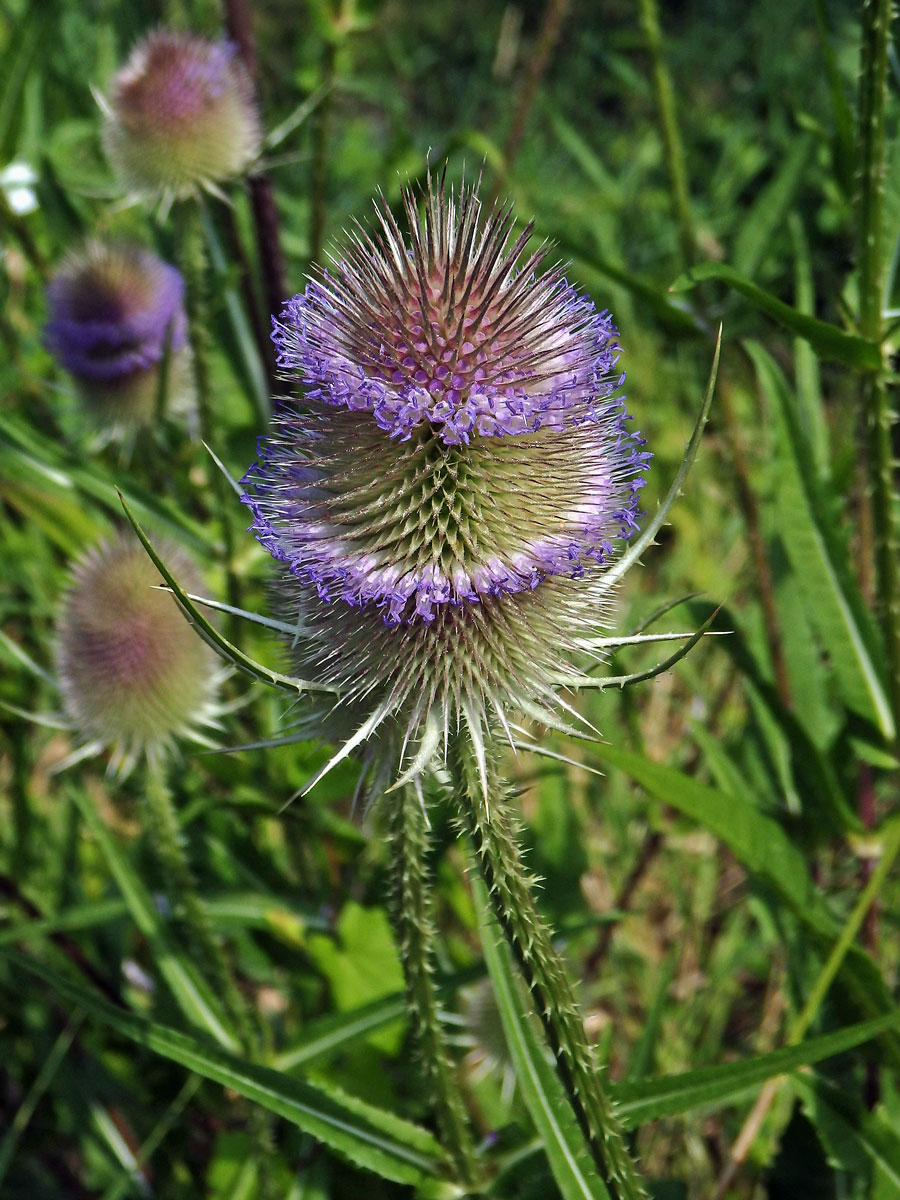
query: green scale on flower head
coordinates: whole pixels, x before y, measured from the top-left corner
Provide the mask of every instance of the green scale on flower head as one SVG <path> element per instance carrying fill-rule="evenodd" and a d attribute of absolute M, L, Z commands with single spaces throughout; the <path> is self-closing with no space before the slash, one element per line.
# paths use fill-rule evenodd
<path fill-rule="evenodd" d="M 378 229 L 358 229 L 334 262 L 284 307 L 273 334 L 286 377 L 300 383 L 298 398 L 284 401 L 244 483 L 257 538 L 286 569 L 277 586 L 279 608 L 298 631 L 292 651 L 298 672 L 341 691 L 340 705 L 312 720 L 329 737 L 350 729 L 367 712 L 403 745 L 419 739 L 418 770 L 463 721 L 475 735 L 517 711 L 546 720 L 563 704 L 556 689 L 595 654 L 608 591 L 603 569 L 637 525 L 638 497 L 649 457 L 625 410 L 617 333 L 611 318 L 569 285 L 560 266 L 538 273 L 547 251 L 526 252 L 530 229 L 515 237 L 510 209 L 498 208 L 484 218 L 476 186 L 450 193 L 429 183 L 420 218 L 416 193 L 405 191 L 406 237 L 383 200 L 377 204 Z"/>

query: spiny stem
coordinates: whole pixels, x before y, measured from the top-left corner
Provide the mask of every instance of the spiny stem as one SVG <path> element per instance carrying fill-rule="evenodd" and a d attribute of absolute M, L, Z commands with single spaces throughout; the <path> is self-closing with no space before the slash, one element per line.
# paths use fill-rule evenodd
<path fill-rule="evenodd" d="M 253 1054 L 259 1039 L 246 1003 L 235 984 L 221 945 L 213 931 L 208 914 L 199 899 L 195 880 L 183 842 L 179 823 L 162 765 L 157 760 L 149 760 L 147 767 L 146 803 L 155 846 L 173 911 L 179 920 L 195 960 L 220 996 L 236 1028 L 244 1053 Z M 274 1146 L 271 1115 L 256 1105 L 248 1111 L 247 1128 L 260 1171 L 258 1194 L 260 1200 L 269 1200 L 273 1195 L 274 1182 L 266 1164 L 270 1162 Z"/>
<path fill-rule="evenodd" d="M 882 243 L 885 160 L 885 118 L 889 37 L 892 9 L 891 0 L 864 0 L 862 15 L 862 50 L 858 118 L 859 168 L 858 227 L 860 330 L 862 337 L 878 342 L 882 340 L 883 247 Z M 864 410 L 866 414 L 868 465 L 875 543 L 875 563 L 877 606 L 885 643 L 888 677 L 896 725 L 900 732 L 900 530 L 894 500 L 891 430 L 895 417 L 883 371 L 869 375 L 864 387 Z"/>
<path fill-rule="evenodd" d="M 613 1200 L 637 1200 L 647 1195 L 627 1148 L 611 1099 L 606 1095 L 563 964 L 552 943 L 551 934 L 534 903 L 529 873 L 524 865 L 515 831 L 515 819 L 507 801 L 508 787 L 497 770 L 495 753 L 488 747 L 485 787 L 471 746 L 461 736 L 454 745 L 453 766 L 463 824 L 473 844 L 495 914 L 533 998 L 535 1008 L 556 1061 L 557 1070 L 578 1123 Z"/>
<path fill-rule="evenodd" d="M 389 797 L 391 809 L 389 833 L 394 871 L 393 917 L 396 936 L 404 967 L 408 1008 L 431 1091 L 442 1142 L 449 1154 L 462 1184 L 472 1185 L 476 1178 L 475 1160 L 465 1110 L 452 1062 L 447 1051 L 438 1014 L 437 999 L 432 971 L 433 905 L 426 876 L 427 826 L 420 799 L 415 790 L 407 785 L 398 796 Z"/>
<path fill-rule="evenodd" d="M 222 998 L 237 1026 L 240 1039 L 245 1049 L 250 1049 L 256 1038 L 248 1016 L 246 1006 L 235 985 L 221 946 L 212 929 L 207 912 L 199 900 L 195 878 L 186 852 L 179 823 L 162 764 L 151 759 L 147 764 L 145 797 L 151 832 L 171 906 L 188 939 L 192 954 Z"/>
<path fill-rule="evenodd" d="M 186 202 L 180 205 L 178 210 L 180 237 L 180 265 L 185 281 L 185 307 L 189 325 L 193 370 L 201 437 L 205 443 L 216 450 L 219 439 L 214 435 L 209 358 L 212 342 L 209 326 L 207 257 L 199 211 L 194 203 Z M 218 513 L 222 539 L 228 603 L 234 607 L 240 606 L 237 579 L 233 570 L 234 540 L 230 516 L 233 498 L 221 472 L 212 464 L 212 484 L 215 507 Z"/>

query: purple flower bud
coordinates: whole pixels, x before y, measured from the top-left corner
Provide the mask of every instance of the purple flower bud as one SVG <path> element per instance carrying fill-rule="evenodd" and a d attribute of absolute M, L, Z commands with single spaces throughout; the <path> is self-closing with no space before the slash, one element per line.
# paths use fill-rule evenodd
<path fill-rule="evenodd" d="M 259 154 L 262 136 L 250 79 L 231 42 L 213 41 L 195 35 L 158 30 L 141 39 L 112 83 L 103 135 L 104 146 L 111 163 L 127 187 L 137 192 L 179 197 L 241 175 Z"/>
<path fill-rule="evenodd" d="M 157 755 L 168 749 L 174 737 L 197 736 L 199 726 L 210 723 L 221 676 L 214 653 L 196 635 L 170 595 L 154 587 L 163 580 L 139 543 L 119 537 L 94 547 L 76 564 L 57 621 L 57 670 L 66 712 L 84 742 L 113 751 L 111 770 L 129 771 L 141 755 Z M 194 563 L 178 545 L 160 543 L 160 551 L 191 592 L 201 588 Z"/>
<path fill-rule="evenodd" d="M 590 654 L 607 596 L 602 570 L 616 541 L 636 529 L 642 474 L 649 459 L 624 407 L 617 332 L 611 318 L 568 284 L 559 265 L 538 275 L 546 250 L 526 253 L 530 229 L 515 237 L 510 209 L 495 210 L 484 221 L 476 189 L 463 188 L 457 197 L 429 185 L 421 220 L 414 192 L 406 191 L 407 242 L 384 201 L 377 205 L 378 231 L 355 233 L 330 274 L 324 272 L 284 308 L 273 335 L 284 371 L 302 380 L 301 398 L 283 405 L 244 483 L 256 537 L 290 573 L 280 588 L 286 619 L 301 622 L 297 667 L 367 703 L 377 697 L 398 719 L 403 737 L 417 737 L 426 721 L 447 728 L 462 718 L 485 724 L 491 709 L 502 722 L 509 709 L 550 712 L 560 676 L 572 676 L 571 658 Z"/>
<path fill-rule="evenodd" d="M 63 367 L 73 375 L 86 410 L 97 425 L 145 425 L 154 419 L 160 386 L 159 372 L 168 349 L 170 374 L 166 384 L 170 403 L 177 407 L 190 392 L 186 320 L 183 305 L 184 284 L 178 271 L 138 245 L 91 242 L 80 252 L 71 254 L 47 287 L 49 318 L 45 331 L 48 347 Z"/>

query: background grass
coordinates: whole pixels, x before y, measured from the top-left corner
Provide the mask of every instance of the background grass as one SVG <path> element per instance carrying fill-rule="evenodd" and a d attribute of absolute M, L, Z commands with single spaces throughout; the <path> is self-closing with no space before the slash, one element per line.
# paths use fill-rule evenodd
<path fill-rule="evenodd" d="M 585 710 L 611 745 L 554 746 L 584 767 L 523 756 L 514 764 L 532 867 L 545 879 L 540 902 L 560 932 L 592 1034 L 629 1111 L 627 1084 L 746 1059 L 895 1011 L 898 888 L 895 873 L 853 914 L 876 860 L 890 849 L 897 792 L 889 680 L 873 606 L 872 543 L 860 433 L 867 348 L 858 335 L 855 91 L 860 59 L 854 6 L 684 2 L 664 7 L 661 58 L 672 80 L 689 204 L 680 210 L 659 116 L 645 6 L 622 2 L 305 4 L 266 0 L 254 12 L 265 128 L 300 122 L 267 154 L 290 290 L 300 290 L 308 263 L 355 218 L 366 221 L 377 186 L 394 202 L 402 182 L 447 159 L 452 179 L 478 172 L 571 261 L 570 278 L 617 315 L 631 407 L 655 455 L 644 502 L 652 513 L 673 478 L 700 404 L 719 320 L 726 330 L 717 394 L 699 458 L 658 544 L 624 582 L 614 625 L 630 633 L 664 603 L 691 595 L 652 629 L 692 629 L 717 606 L 727 638 L 707 639 L 674 669 L 640 687 L 591 696 Z M 139 777 L 111 784 L 98 760 L 55 775 L 71 739 L 6 712 L 0 740 L 0 948 L 20 952 L 0 966 L 0 1195 L 7 1197 L 394 1197 L 429 1188 L 398 1168 L 400 1146 L 437 1154 L 411 1125 L 386 1128 L 384 1114 L 428 1126 L 429 1110 L 402 1019 L 402 977 L 384 904 L 386 864 L 377 822 L 352 813 L 355 768 L 345 763 L 308 796 L 283 806 L 330 753 L 315 744 L 184 758 L 172 774 L 173 794 L 199 895 L 245 1007 L 259 1064 L 284 1068 L 285 1094 L 261 1156 L 258 1109 L 234 1074 L 204 1081 L 182 1043 L 164 1043 L 163 1025 L 196 1038 L 213 1061 L 214 1025 L 192 987 L 209 969 L 177 915 L 169 916 Z M 213 35 L 222 21 L 216 4 L 2 0 L 0 34 L 0 164 L 27 161 L 37 174 L 35 211 L 17 217 L 4 199 L 0 321 L 1 700 L 30 713 L 59 708 L 52 683 L 24 666 L 17 648 L 52 674 L 54 615 L 72 557 L 123 521 L 114 483 L 153 535 L 174 534 L 204 562 L 210 595 L 225 596 L 220 507 L 206 450 L 176 424 L 162 424 L 125 456 L 93 447 L 66 379 L 43 348 L 44 284 L 66 251 L 89 233 L 130 234 L 173 256 L 175 228 L 122 201 L 101 152 L 95 99 L 140 33 L 167 19 Z M 737 1141 L 766 1075 L 742 1087 L 737 1073 L 679 1103 L 644 1107 L 634 1146 L 658 1197 L 888 1197 L 900 1195 L 896 1029 L 774 1087 L 752 1133 Z M 466 1059 L 466 991 L 484 972 L 478 922 L 451 813 L 436 799 L 433 816 L 443 999 L 460 1035 L 461 1077 L 494 1195 L 549 1198 L 555 1186 L 521 1097 Z M 256 309 L 266 308 L 247 195 L 235 186 L 231 208 L 204 202 L 211 284 L 215 450 L 237 478 L 253 460 L 268 392 L 240 264 L 245 257 Z M 285 722 L 283 698 L 234 677 L 223 746 L 277 737 Z M 241 604 L 264 612 L 269 565 L 236 502 L 229 512 Z M 890 84 L 884 235 L 890 269 L 900 220 L 894 79 Z M 326 1119 L 339 1089 L 371 1105 L 344 1143 L 296 1114 L 305 1102 Z M 275 666 L 279 649 L 255 626 L 240 625 L 240 646 Z M 614 654 L 611 675 L 649 667 L 665 653 L 628 647 Z M 384 1179 L 359 1147 L 373 1129 L 386 1139 Z M 683 277 L 703 261 L 731 266 L 735 276 Z M 889 269 L 883 303 L 897 305 Z"/>

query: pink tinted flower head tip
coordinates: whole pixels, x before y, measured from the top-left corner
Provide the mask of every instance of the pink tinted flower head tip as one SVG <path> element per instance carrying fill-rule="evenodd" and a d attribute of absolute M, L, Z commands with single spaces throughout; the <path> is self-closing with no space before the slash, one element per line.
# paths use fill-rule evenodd
<path fill-rule="evenodd" d="M 114 80 L 107 100 L 103 140 L 111 164 L 130 191 L 181 199 L 202 187 L 210 187 L 243 174 L 259 155 L 262 137 L 251 82 L 231 43 L 206 39 L 195 35 L 158 30 L 141 39 Z"/>

